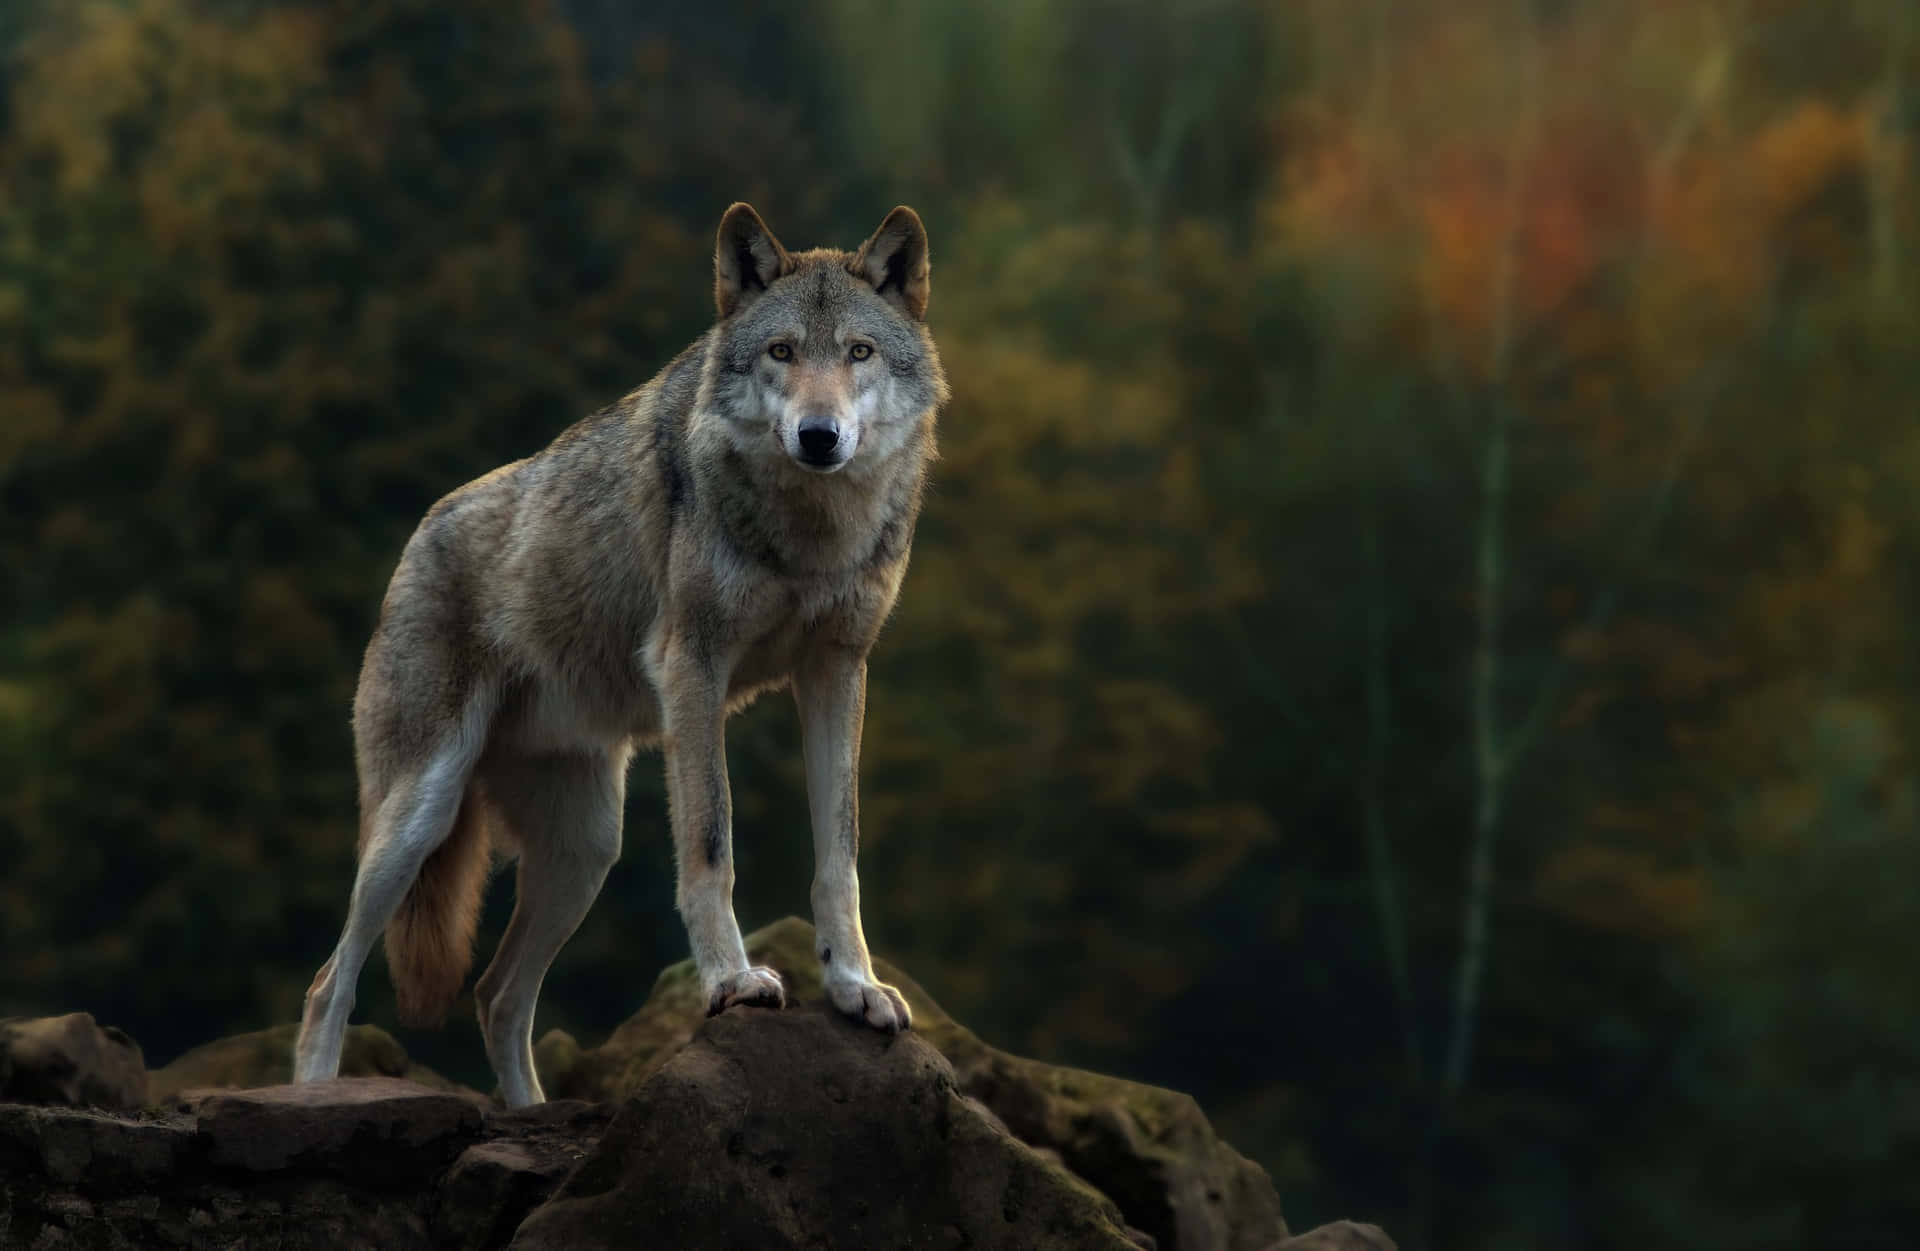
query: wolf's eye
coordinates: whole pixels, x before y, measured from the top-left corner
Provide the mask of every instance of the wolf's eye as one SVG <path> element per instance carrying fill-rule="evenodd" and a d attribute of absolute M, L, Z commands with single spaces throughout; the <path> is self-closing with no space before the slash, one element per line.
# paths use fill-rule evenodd
<path fill-rule="evenodd" d="M 873 349 L 870 345 L 863 343 L 855 343 L 849 350 L 849 357 L 855 361 L 863 361 L 869 359 L 873 353 Z"/>
<path fill-rule="evenodd" d="M 769 353 L 774 360 L 785 362 L 791 360 L 793 355 L 793 349 L 788 343 L 778 342 L 770 346 Z"/>

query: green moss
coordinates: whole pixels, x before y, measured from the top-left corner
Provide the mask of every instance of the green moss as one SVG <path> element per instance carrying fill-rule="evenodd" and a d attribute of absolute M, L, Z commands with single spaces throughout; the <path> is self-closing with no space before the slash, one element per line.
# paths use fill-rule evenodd
<path fill-rule="evenodd" d="M 292 1080 L 293 1054 L 299 1027 L 291 1024 L 220 1039 L 190 1050 L 165 1067 L 149 1074 L 149 1101 L 162 1105 L 186 1090 L 201 1088 L 252 1088 L 286 1083 Z M 456 1090 L 461 1087 L 425 1067 L 412 1063 L 402 1045 L 392 1035 L 374 1025 L 351 1026 L 345 1035 L 340 1070 L 341 1076 L 386 1076 L 403 1078 L 435 1089 Z"/>

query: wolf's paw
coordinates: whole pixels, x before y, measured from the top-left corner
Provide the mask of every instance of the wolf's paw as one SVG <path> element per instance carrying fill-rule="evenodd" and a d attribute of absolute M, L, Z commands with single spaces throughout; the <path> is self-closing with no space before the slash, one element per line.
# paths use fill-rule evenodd
<path fill-rule="evenodd" d="M 739 1004 L 776 1008 L 783 1007 L 785 1002 L 783 985 L 779 974 L 770 968 L 755 966 L 726 978 L 709 994 L 708 1015 L 716 1015 Z"/>
<path fill-rule="evenodd" d="M 904 998 L 896 988 L 870 979 L 862 980 L 828 980 L 824 988 L 830 1000 L 839 1011 L 882 1031 L 894 1034 L 911 1027 L 911 1013 Z"/>

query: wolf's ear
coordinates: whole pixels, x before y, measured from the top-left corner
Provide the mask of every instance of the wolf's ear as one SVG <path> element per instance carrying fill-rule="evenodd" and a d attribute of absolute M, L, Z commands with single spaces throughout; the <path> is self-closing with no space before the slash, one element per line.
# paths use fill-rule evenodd
<path fill-rule="evenodd" d="M 749 303 L 777 279 L 793 269 L 790 256 L 750 205 L 739 201 L 729 208 L 720 223 L 715 250 L 715 298 L 719 316 L 724 319 Z"/>
<path fill-rule="evenodd" d="M 849 267 L 858 276 L 865 278 L 877 292 L 916 320 L 924 319 L 930 295 L 930 266 L 927 236 L 921 220 L 912 208 L 902 205 L 892 210 L 877 230 L 859 249 Z"/>

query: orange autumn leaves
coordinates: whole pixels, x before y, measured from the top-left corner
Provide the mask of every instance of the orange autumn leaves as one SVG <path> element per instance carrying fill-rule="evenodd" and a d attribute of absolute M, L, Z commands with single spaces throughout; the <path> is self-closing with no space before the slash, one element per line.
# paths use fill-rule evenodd
<path fill-rule="evenodd" d="M 1808 96 L 1783 113 L 1754 117 L 1725 88 L 1725 49 L 1709 43 L 1690 60 L 1668 56 L 1666 83 L 1648 87 L 1649 68 L 1636 64 L 1636 33 L 1607 22 L 1504 29 L 1486 5 L 1445 10 L 1426 24 L 1375 35 L 1384 45 L 1350 52 L 1358 63 L 1297 105 L 1280 128 L 1281 178 L 1262 215 L 1281 253 L 1348 260 L 1398 256 L 1399 297 L 1386 320 L 1408 344 L 1451 347 L 1468 373 L 1484 377 L 1494 364 L 1485 347 L 1503 332 L 1571 336 L 1579 327 L 1552 325 L 1613 264 L 1637 262 L 1632 291 L 1645 353 L 1678 351 L 1672 332 L 1684 317 L 1692 334 L 1710 334 L 1715 318 L 1743 322 L 1785 264 L 1857 264 L 1860 241 L 1804 223 L 1805 210 L 1840 181 L 1867 178 L 1884 102 L 1867 90 L 1849 104 Z"/>

